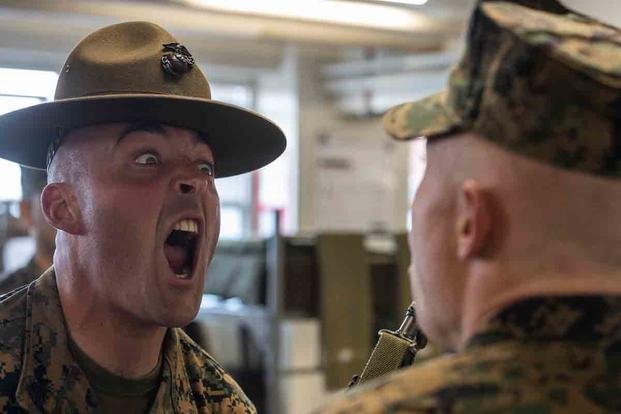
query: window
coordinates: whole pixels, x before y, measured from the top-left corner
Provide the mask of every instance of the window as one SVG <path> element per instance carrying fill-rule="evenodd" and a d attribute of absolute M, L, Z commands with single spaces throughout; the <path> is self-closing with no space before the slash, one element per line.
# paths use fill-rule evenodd
<path fill-rule="evenodd" d="M 2 114 L 46 101 L 53 98 L 57 77 L 56 72 L 4 68 L 0 68 L 0 114 Z M 5 202 L 15 201 L 21 199 L 20 170 L 17 164 L 0 159 L 0 175 L 2 179 L 0 183 L 0 201 Z"/>
<path fill-rule="evenodd" d="M 251 173 L 216 180 L 216 186 L 219 193 L 221 205 L 221 225 L 220 238 L 225 239 L 236 239 L 249 238 L 253 232 L 254 209 L 253 196 L 254 192 L 252 183 L 253 177 Z M 250 84 L 228 83 L 220 83 L 216 82 L 211 84 L 213 99 L 249 109 L 254 109 L 254 89 Z"/>
<path fill-rule="evenodd" d="M 33 105 L 52 99 L 58 75 L 54 72 L 0 68 L 0 115 L 9 112 Z M 19 166 L 15 163 L 0 159 L 0 216 L 9 213 L 13 216 L 18 216 L 18 206 L 17 202 L 22 196 L 20 179 L 21 175 Z M 25 264 L 23 260 L 29 258 L 34 250 L 33 241 L 23 238 L 18 238 L 10 245 L 3 246 L 0 266 L 5 270 L 18 268 Z"/>

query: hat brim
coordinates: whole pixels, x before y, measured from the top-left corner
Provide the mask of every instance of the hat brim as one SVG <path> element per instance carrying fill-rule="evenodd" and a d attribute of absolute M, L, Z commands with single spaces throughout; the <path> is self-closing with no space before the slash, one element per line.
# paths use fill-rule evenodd
<path fill-rule="evenodd" d="M 35 105 L 0 116 L 0 157 L 34 168 L 45 169 L 47 152 L 50 143 L 72 129 L 105 123 L 147 121 L 190 129 L 204 134 L 214 155 L 216 177 L 227 177 L 255 170 L 270 163 L 283 153 L 286 147 L 286 139 L 280 128 L 272 122 L 260 115 L 245 109 L 213 100 L 148 94 L 103 95 L 54 101 Z"/>
<path fill-rule="evenodd" d="M 447 91 L 443 91 L 422 99 L 418 101 L 410 102 L 395 106 L 388 110 L 383 118 L 383 123 L 385 131 L 395 139 L 402 141 L 420 138 L 425 138 L 429 139 L 452 132 L 459 128 L 462 122 L 453 112 L 447 102 Z"/>

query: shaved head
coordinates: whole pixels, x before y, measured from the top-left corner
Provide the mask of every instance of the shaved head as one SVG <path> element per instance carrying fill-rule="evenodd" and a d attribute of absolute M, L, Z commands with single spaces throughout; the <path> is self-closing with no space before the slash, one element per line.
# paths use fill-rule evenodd
<path fill-rule="evenodd" d="M 621 265 L 621 222 L 618 218 L 618 207 L 621 203 L 621 183 L 614 180 L 558 169 L 510 152 L 473 133 L 465 133 L 427 142 L 427 166 L 412 207 L 412 229 L 410 241 L 412 256 L 411 279 L 414 298 L 419 306 L 420 323 L 424 331 L 439 345 L 453 349 L 459 348 L 462 340 L 471 335 L 477 321 L 497 308 L 517 300 L 537 294 L 565 294 L 621 290 L 621 284 L 613 276 Z"/>
<path fill-rule="evenodd" d="M 474 134 L 463 134 L 453 138 L 431 142 L 428 146 L 429 169 L 451 168 L 438 172 L 455 191 L 467 179 L 475 179 L 490 193 L 506 222 L 507 227 L 505 236 L 496 240 L 505 244 L 496 246 L 495 249 L 510 249 L 513 257 L 517 254 L 526 258 L 534 253 L 539 261 L 543 252 L 558 250 L 558 245 L 577 248 L 576 254 L 594 261 L 621 264 L 621 222 L 618 218 L 618 207 L 621 202 L 621 183 L 617 180 L 604 178 L 558 169 L 510 152 Z"/>
<path fill-rule="evenodd" d="M 48 179 L 48 183 L 59 182 L 75 182 L 81 175 L 88 163 L 86 157 L 90 152 L 81 150 L 89 141 L 85 137 L 84 129 L 80 129 L 71 132 L 60 140 L 53 142 L 51 145 L 47 171 Z"/>

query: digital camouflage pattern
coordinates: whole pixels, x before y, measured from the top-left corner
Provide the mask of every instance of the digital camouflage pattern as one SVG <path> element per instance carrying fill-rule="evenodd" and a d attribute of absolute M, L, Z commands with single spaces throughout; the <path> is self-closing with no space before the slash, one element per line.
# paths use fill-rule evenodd
<path fill-rule="evenodd" d="M 86 377 L 68 349 L 66 328 L 57 289 L 54 271 L 50 269 L 31 284 L 0 297 L 0 413 L 32 412 L 61 413 L 82 413 L 97 412 L 97 398 Z M 214 360 L 179 329 L 169 329 L 165 339 L 162 378 L 151 412 L 156 413 L 218 413 L 255 414 L 256 409 L 237 384 Z"/>
<path fill-rule="evenodd" d="M 479 1 L 470 23 L 465 54 L 451 74 L 447 90 L 417 102 L 403 104 L 389 110 L 384 118 L 384 127 L 389 134 L 400 140 L 422 137 L 433 138 L 456 132 L 475 131 L 487 139 L 526 156 L 566 169 L 613 177 L 621 177 L 621 30 L 568 10 L 553 0 L 516 0 L 510 1 Z"/>
<path fill-rule="evenodd" d="M 397 413 L 511 413 L 515 414 L 594 413 L 621 413 L 621 297 L 576 296 L 564 297 L 533 298 L 518 303 L 506 309 L 490 321 L 488 325 L 472 338 L 464 351 L 458 354 L 439 357 L 378 379 L 343 396 L 320 412 L 326 414 Z"/>
<path fill-rule="evenodd" d="M 0 295 L 7 293 L 13 290 L 30 283 L 40 276 L 41 273 L 36 264 L 34 256 L 25 266 L 0 276 Z"/>

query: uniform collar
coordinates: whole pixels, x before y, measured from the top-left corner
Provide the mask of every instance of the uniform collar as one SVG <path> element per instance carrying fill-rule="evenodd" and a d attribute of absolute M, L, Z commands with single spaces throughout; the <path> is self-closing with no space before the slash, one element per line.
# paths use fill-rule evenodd
<path fill-rule="evenodd" d="M 28 287 L 26 303 L 26 321 L 21 375 L 19 380 L 16 396 L 19 406 L 28 412 L 95 412 L 97 407 L 96 397 L 85 374 L 69 351 L 67 329 L 59 297 L 54 269 L 50 268 L 37 280 Z M 151 412 L 191 412 L 195 410 L 191 396 L 191 389 L 182 348 L 183 344 L 176 329 L 169 329 L 165 338 L 162 378 Z"/>
<path fill-rule="evenodd" d="M 26 303 L 26 323 L 24 337 L 24 350 L 21 375 L 18 385 L 16 396 L 18 402 L 22 408 L 29 412 L 43 411 L 48 412 L 64 411 L 65 405 L 69 404 L 79 412 L 93 411 L 94 396 L 84 373 L 79 367 L 70 353 L 68 348 L 66 326 L 58 294 L 54 269 L 50 268 L 38 279 L 28 287 Z"/>
<path fill-rule="evenodd" d="M 164 344 L 164 357 L 161 382 L 160 387 L 151 408 L 151 413 L 187 413 L 197 411 L 193 403 L 192 392 L 182 349 L 182 343 L 177 329 L 169 329 L 165 337 Z"/>
<path fill-rule="evenodd" d="M 560 296 L 558 297 L 537 297 L 524 300 L 506 308 L 488 322 L 483 329 L 468 342 L 467 348 L 471 348 L 509 340 L 517 340 L 521 342 L 536 341 L 555 341 L 555 340 L 590 343 L 599 343 L 603 348 L 621 341 L 621 296 Z"/>

